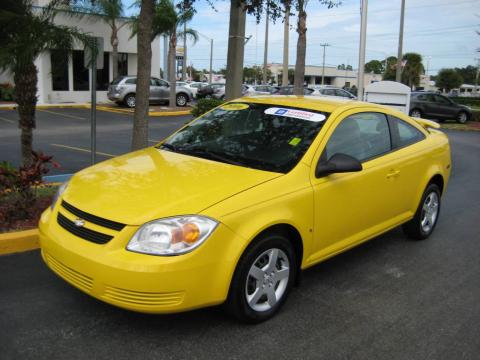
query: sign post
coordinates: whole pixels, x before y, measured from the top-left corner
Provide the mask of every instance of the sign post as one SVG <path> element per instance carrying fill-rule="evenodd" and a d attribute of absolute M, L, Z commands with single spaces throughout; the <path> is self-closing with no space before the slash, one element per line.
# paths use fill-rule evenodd
<path fill-rule="evenodd" d="M 90 46 L 85 49 L 85 63 L 87 67 L 91 69 L 91 163 L 93 166 L 96 162 L 96 95 L 97 81 L 96 77 L 97 73 L 97 69 L 103 69 L 104 51 L 104 47 L 103 38 L 97 37 L 92 37 L 91 39 Z"/>

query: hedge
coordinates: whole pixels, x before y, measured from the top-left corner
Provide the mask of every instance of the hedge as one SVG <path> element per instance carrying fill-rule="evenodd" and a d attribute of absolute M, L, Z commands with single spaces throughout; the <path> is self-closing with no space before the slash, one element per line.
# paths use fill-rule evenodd
<path fill-rule="evenodd" d="M 480 107 L 480 98 L 462 97 L 450 97 L 451 100 L 459 104 L 463 104 L 463 105 Z"/>
<path fill-rule="evenodd" d="M 192 108 L 191 114 L 195 117 L 196 117 L 200 116 L 214 108 L 224 103 L 224 101 L 223 100 L 215 99 L 199 99 L 196 105 L 195 104 Z"/>

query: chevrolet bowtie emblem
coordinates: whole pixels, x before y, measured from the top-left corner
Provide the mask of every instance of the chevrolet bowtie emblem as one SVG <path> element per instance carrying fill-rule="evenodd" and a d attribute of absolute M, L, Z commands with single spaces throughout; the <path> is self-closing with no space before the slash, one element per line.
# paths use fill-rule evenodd
<path fill-rule="evenodd" d="M 83 227 L 85 225 L 85 221 L 83 219 L 79 218 L 78 218 L 73 221 L 75 226 L 79 227 Z"/>

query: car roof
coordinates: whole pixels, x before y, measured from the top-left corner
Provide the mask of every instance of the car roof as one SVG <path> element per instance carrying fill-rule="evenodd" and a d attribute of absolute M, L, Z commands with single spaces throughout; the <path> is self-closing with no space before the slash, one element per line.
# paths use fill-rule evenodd
<path fill-rule="evenodd" d="M 257 95 L 253 96 L 246 96 L 232 101 L 240 101 L 251 102 L 263 104 L 278 105 L 292 107 L 302 108 L 331 113 L 339 108 L 343 108 L 346 110 L 350 108 L 361 107 L 365 106 L 377 108 L 382 111 L 395 112 L 392 108 L 372 103 L 368 103 L 346 98 L 334 97 L 329 97 L 311 96 L 307 95 L 303 96 L 289 95 Z"/>

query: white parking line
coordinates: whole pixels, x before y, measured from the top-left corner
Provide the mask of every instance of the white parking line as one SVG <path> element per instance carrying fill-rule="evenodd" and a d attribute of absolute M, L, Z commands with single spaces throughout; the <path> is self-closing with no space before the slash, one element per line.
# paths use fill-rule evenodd
<path fill-rule="evenodd" d="M 43 109 L 39 109 L 36 111 L 46 112 L 51 114 L 55 114 L 55 115 L 67 117 L 75 119 L 86 120 L 86 119 L 87 118 L 78 116 L 66 114 L 52 111 Z"/>
<path fill-rule="evenodd" d="M 56 144 L 52 143 L 51 146 L 63 148 L 76 151 L 91 153 L 91 150 L 87 149 L 69 146 L 60 144 Z M 109 157 L 115 157 L 119 155 L 116 155 L 100 152 L 97 151 L 96 154 Z"/>
<path fill-rule="evenodd" d="M 0 120 L 2 120 L 9 123 L 13 123 L 12 124 L 16 122 L 12 120 L 6 118 L 0 117 Z"/>

